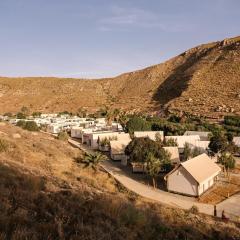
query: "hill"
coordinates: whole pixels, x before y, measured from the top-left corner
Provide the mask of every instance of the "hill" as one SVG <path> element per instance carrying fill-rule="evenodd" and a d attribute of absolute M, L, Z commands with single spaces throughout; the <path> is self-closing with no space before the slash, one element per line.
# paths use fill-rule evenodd
<path fill-rule="evenodd" d="M 226 223 L 208 216 L 152 203 L 128 192 L 119 185 L 105 173 L 101 171 L 95 172 L 90 169 L 86 169 L 76 162 L 76 158 L 82 158 L 82 152 L 61 141 L 42 133 L 32 133 L 13 126 L 0 123 L 0 210 L 0 240 L 15 239 L 87 239 L 91 240 L 98 239 L 145 239 L 222 239 L 239 239 L 240 233 L 239 225 L 230 222 Z"/>
<path fill-rule="evenodd" d="M 240 37 L 237 37 L 217 42 L 201 45 L 191 49 L 161 64 L 157 65 L 138 71 L 127 73 L 114 78 L 94 80 L 49 78 L 0 78 L 0 109 L 1 113 L 19 111 L 22 106 L 27 106 L 33 111 L 54 112 L 58 112 L 66 110 L 75 112 L 79 107 L 87 107 L 89 111 L 93 111 L 105 105 L 125 109 L 129 111 L 133 111 L 160 112 L 164 111 L 177 112 L 184 112 L 213 117 L 220 117 L 229 113 L 236 114 L 240 114 Z"/>

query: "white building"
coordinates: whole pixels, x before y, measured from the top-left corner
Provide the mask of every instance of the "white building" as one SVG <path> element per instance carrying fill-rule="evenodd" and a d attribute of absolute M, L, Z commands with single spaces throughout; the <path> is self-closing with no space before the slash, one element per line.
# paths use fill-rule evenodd
<path fill-rule="evenodd" d="M 186 143 L 189 144 L 196 145 L 196 141 L 200 141 L 200 137 L 198 135 L 194 135 L 192 136 L 165 136 L 165 138 L 166 140 L 173 139 L 177 142 L 178 147 L 179 151 L 179 153 L 182 153 L 184 149 L 184 147 Z"/>
<path fill-rule="evenodd" d="M 117 161 L 121 161 L 122 165 L 127 165 L 127 156 L 125 154 L 125 149 L 130 142 L 132 140 L 124 140 L 120 141 L 116 140 L 118 141 L 110 141 L 110 155 L 112 160 Z"/>
<path fill-rule="evenodd" d="M 82 133 L 83 127 L 77 127 L 75 126 L 71 128 L 71 136 L 72 138 L 76 138 L 81 139 L 82 137 Z"/>
<path fill-rule="evenodd" d="M 195 141 L 195 145 L 194 143 L 187 142 L 189 146 L 191 149 L 192 151 L 194 148 L 198 149 L 201 154 L 204 153 L 208 153 L 209 145 L 210 141 Z"/>
<path fill-rule="evenodd" d="M 83 136 L 83 143 L 85 143 L 92 149 L 98 150 L 99 146 L 98 142 L 105 138 L 109 139 L 109 140 L 116 137 L 116 141 L 117 140 L 117 136 L 120 134 L 117 132 L 105 131 L 107 132 L 97 131 L 99 132 L 84 133 Z"/>
<path fill-rule="evenodd" d="M 186 131 L 184 134 L 184 136 L 194 136 L 198 135 L 199 136 L 201 141 L 208 141 L 209 139 L 210 134 L 211 136 L 211 132 L 199 131 Z"/>
<path fill-rule="evenodd" d="M 213 186 L 217 178 L 221 171 L 221 168 L 211 159 L 205 154 L 203 154 L 198 156 L 180 164 L 164 177 L 167 182 L 167 187 L 168 191 L 186 195 L 193 196 L 199 196 L 205 192 L 211 187 Z"/>
<path fill-rule="evenodd" d="M 135 131 L 134 133 L 134 137 L 139 138 L 144 137 L 148 137 L 152 140 L 155 141 L 156 139 L 156 135 L 159 135 L 162 141 L 164 139 L 164 135 L 163 131 Z"/>

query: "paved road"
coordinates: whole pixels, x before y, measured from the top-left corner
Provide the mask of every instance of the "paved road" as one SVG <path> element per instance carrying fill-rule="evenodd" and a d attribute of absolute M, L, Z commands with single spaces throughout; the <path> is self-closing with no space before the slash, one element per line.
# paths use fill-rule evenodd
<path fill-rule="evenodd" d="M 128 175 L 112 161 L 105 161 L 100 165 L 119 182 L 125 187 L 131 191 L 141 196 L 157 202 L 169 205 L 175 207 L 185 209 L 190 209 L 193 205 L 198 207 L 200 213 L 204 213 L 209 215 L 213 215 L 213 211 L 214 207 L 210 204 L 205 204 L 197 202 L 196 199 L 183 196 L 176 194 L 171 193 L 158 189 L 154 189 L 151 187 L 137 181 L 133 179 Z M 220 218 L 223 208 L 227 216 L 234 220 L 239 220 L 240 212 L 240 194 L 231 197 L 217 205 L 218 214 Z M 69 143 L 87 152 L 94 152 L 85 146 L 84 146 L 75 140 L 69 139 Z"/>

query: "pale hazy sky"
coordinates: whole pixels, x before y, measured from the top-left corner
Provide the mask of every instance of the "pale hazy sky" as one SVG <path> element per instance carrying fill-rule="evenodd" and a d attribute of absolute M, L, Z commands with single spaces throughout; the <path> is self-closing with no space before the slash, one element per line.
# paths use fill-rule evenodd
<path fill-rule="evenodd" d="M 51 76 L 74 77 L 107 77 L 149 66 L 163 61 L 199 44 L 240 35 L 240 0 L 104 0 L 0 0 L 0 76 Z"/>

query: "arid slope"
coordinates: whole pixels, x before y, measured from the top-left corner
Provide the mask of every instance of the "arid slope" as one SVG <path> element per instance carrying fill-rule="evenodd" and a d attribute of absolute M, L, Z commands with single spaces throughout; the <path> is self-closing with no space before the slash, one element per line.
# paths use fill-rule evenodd
<path fill-rule="evenodd" d="M 114 78 L 95 80 L 65 79 L 55 78 L 0 78 L 0 113 L 12 111 L 15 112 L 20 110 L 22 106 L 28 106 L 32 111 L 55 112 L 67 110 L 70 111 L 75 111 L 80 107 L 86 107 L 90 110 L 95 110 L 104 105 L 121 108 L 132 111 L 139 111 L 158 112 L 166 109 L 179 112 L 183 111 L 198 114 L 210 116 L 221 116 L 229 113 L 240 114 L 240 37 L 230 39 L 226 39 L 222 41 L 198 46 L 187 51 L 161 64 L 157 65 L 138 71 L 124 74 Z"/>
<path fill-rule="evenodd" d="M 0 227 L 0 239 L 5 240 L 11 239 L 15 240 L 26 239 L 76 239 L 91 240 L 104 239 L 129 240 L 142 239 L 146 240 L 159 239 L 187 239 L 191 240 L 214 239 L 239 239 L 240 233 L 239 224 L 230 222 L 226 223 L 212 217 L 172 208 L 147 201 L 127 191 L 116 183 L 112 178 L 102 171 L 95 172 L 90 169 L 86 169 L 76 162 L 76 157 L 81 158 L 81 151 L 73 148 L 66 142 L 62 142 L 42 133 L 32 133 L 10 125 L 0 122 Z"/>

